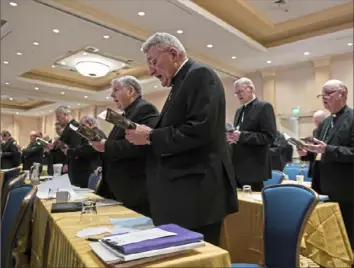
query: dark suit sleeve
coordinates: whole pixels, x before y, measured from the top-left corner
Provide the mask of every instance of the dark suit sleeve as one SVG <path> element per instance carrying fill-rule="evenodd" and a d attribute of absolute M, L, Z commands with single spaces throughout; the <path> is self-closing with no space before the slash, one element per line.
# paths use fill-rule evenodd
<path fill-rule="evenodd" d="M 137 146 L 130 143 L 125 139 L 120 140 L 107 140 L 105 143 L 105 149 L 104 153 L 106 157 L 116 160 L 121 159 L 135 158 L 136 157 L 145 154 L 145 150 L 150 146 Z M 159 114 L 157 110 L 152 104 L 146 104 L 141 106 L 135 115 L 133 119 L 137 123 L 146 125 L 152 128 L 155 126 L 158 119 Z"/>
<path fill-rule="evenodd" d="M 42 146 L 38 145 L 34 145 L 36 146 L 33 146 L 29 148 L 23 150 L 22 153 L 24 157 L 27 157 L 31 155 L 39 153 L 43 153 L 44 150 Z"/>
<path fill-rule="evenodd" d="M 241 131 L 240 137 L 238 142 L 241 144 L 262 145 L 267 145 L 267 144 L 271 145 L 274 141 L 276 136 L 276 123 L 274 111 L 272 105 L 269 103 L 265 103 L 260 113 L 262 117 L 260 124 L 260 132 Z"/>
<path fill-rule="evenodd" d="M 5 157 L 10 157 L 17 156 L 19 153 L 18 146 L 17 148 L 16 143 L 12 143 L 9 147 L 9 151 L 5 152 L 2 152 L 2 157 L 7 158 Z"/>
<path fill-rule="evenodd" d="M 349 131 L 350 133 L 349 138 L 349 142 L 347 146 L 341 146 L 331 145 L 329 143 L 326 147 L 326 151 L 325 152 L 322 156 L 322 160 L 325 162 L 331 162 L 350 163 L 354 163 L 354 136 L 353 125 Z"/>
<path fill-rule="evenodd" d="M 190 150 L 190 149 L 199 147 L 210 142 L 214 136 L 213 134 L 217 129 L 218 118 L 220 115 L 220 101 L 223 96 L 220 93 L 224 91 L 217 82 L 213 72 L 209 68 L 203 67 L 198 69 L 194 70 L 193 77 L 194 81 L 190 81 L 191 85 L 189 89 L 189 97 L 187 100 L 186 117 L 185 122 L 177 126 L 172 126 L 154 129 L 151 134 L 151 145 L 154 151 L 157 155 L 174 154 Z"/>

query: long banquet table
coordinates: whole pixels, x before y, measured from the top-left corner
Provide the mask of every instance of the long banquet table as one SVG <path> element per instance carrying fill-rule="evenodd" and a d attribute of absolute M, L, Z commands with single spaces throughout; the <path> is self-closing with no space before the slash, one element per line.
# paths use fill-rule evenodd
<path fill-rule="evenodd" d="M 76 233 L 81 230 L 90 227 L 112 227 L 108 218 L 131 217 L 140 216 L 137 213 L 122 206 L 115 206 L 97 207 L 98 212 L 90 223 L 80 223 L 80 212 L 60 213 L 51 214 L 50 210 L 52 201 L 36 199 L 34 210 L 34 219 L 32 233 L 31 267 L 35 268 L 40 267 L 105 267 L 103 263 L 93 252 L 89 246 L 89 242 L 82 238 L 76 237 Z M 165 259 L 144 264 L 145 267 L 230 267 L 230 260 L 229 253 L 222 249 L 206 243 L 206 246 L 189 251 L 183 254 Z"/>

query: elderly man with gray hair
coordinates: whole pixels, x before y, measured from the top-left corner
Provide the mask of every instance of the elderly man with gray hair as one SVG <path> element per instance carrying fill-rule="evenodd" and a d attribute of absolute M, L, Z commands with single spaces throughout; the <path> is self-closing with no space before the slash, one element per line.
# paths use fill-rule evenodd
<path fill-rule="evenodd" d="M 146 216 L 150 216 L 150 209 L 146 184 L 146 162 L 143 148 L 141 148 L 128 142 L 125 138 L 125 134 L 124 130 L 118 127 L 114 127 L 109 135 L 108 139 L 100 142 L 92 142 L 92 146 L 98 151 L 103 153 L 103 181 L 99 190 L 99 194 L 107 196 L 111 192 L 116 200 L 120 201 L 127 207 L 137 212 Z M 143 124 L 150 127 L 154 127 L 159 115 L 157 108 L 152 104 L 142 98 L 142 87 L 139 81 L 133 76 L 124 76 L 112 80 L 112 91 L 111 96 L 118 109 L 122 111 L 124 116 L 138 124 Z"/>
<path fill-rule="evenodd" d="M 174 223 L 186 228 L 202 233 L 206 241 L 218 245 L 222 221 L 227 214 L 237 211 L 237 200 L 232 165 L 228 156 L 225 134 L 225 94 L 223 86 L 217 74 L 211 68 L 195 62 L 188 58 L 185 48 L 175 36 L 167 33 L 155 33 L 143 44 L 142 49 L 145 55 L 150 75 L 159 79 L 163 87 L 172 87 L 161 113 L 159 120 L 155 128 L 138 124 L 137 129 L 127 131 L 127 138 L 131 143 L 147 147 L 149 151 L 147 169 L 147 180 L 152 216 L 155 225 Z"/>
<path fill-rule="evenodd" d="M 318 127 L 313 144 L 308 144 L 304 150 L 298 150 L 299 155 L 302 156 L 302 160 L 311 161 L 312 169 L 312 188 L 321 194 L 328 195 L 331 200 L 339 204 L 343 218 L 352 248 L 354 250 L 354 222 L 353 224 L 354 213 L 354 130 L 353 109 L 347 106 L 348 88 L 342 81 L 336 80 L 329 80 L 323 85 L 322 92 L 318 97 L 322 99 L 324 106 L 331 114 Z"/>
<path fill-rule="evenodd" d="M 274 111 L 272 105 L 268 102 L 259 100 L 256 96 L 254 83 L 248 78 L 244 77 L 235 81 L 234 85 L 235 89 L 235 94 L 241 103 L 241 107 L 237 108 L 233 124 L 235 130 L 227 132 L 227 138 L 232 150 L 232 156 L 236 177 L 239 187 L 246 185 L 250 185 L 253 191 L 261 191 L 263 187 L 263 182 L 271 177 L 270 148 L 274 142 L 276 137 L 276 121 Z"/>

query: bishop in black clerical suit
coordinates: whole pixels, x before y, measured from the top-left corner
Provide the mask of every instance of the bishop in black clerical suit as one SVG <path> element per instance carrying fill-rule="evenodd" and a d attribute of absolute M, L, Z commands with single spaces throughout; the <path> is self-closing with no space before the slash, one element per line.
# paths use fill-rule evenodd
<path fill-rule="evenodd" d="M 108 139 L 102 143 L 96 142 L 92 143 L 97 150 L 103 152 L 103 180 L 98 193 L 106 197 L 111 192 L 116 200 L 122 202 L 124 206 L 146 216 L 150 216 L 150 208 L 146 183 L 146 161 L 144 149 L 130 143 L 125 138 L 125 130 L 115 126 L 110 133 Z M 131 76 L 125 76 L 112 81 L 112 92 L 111 96 L 120 110 L 124 111 L 124 116 L 137 124 L 143 124 L 154 127 L 158 118 L 159 113 L 156 107 L 141 97 L 142 93 L 142 87 L 137 79 Z"/>
<path fill-rule="evenodd" d="M 271 169 L 270 148 L 276 137 L 276 123 L 274 111 L 272 105 L 267 102 L 259 100 L 255 95 L 255 90 L 253 82 L 247 78 L 241 78 L 235 82 L 235 93 L 239 99 L 242 105 L 236 112 L 234 121 L 235 133 L 227 133 L 232 153 L 232 159 L 235 171 L 236 179 L 239 187 L 246 185 L 250 185 L 253 191 L 261 191 L 263 187 L 263 182 L 271 177 Z"/>
<path fill-rule="evenodd" d="M 316 144 L 307 146 L 306 150 L 299 150 L 298 152 L 302 159 L 311 161 L 312 169 L 312 188 L 319 193 L 328 195 L 331 201 L 338 202 L 352 247 L 354 248 L 354 172 L 354 130 L 353 109 L 346 105 L 348 90 L 344 83 L 338 80 L 330 80 L 325 83 L 321 96 L 325 107 L 332 115 L 328 117 L 318 126 L 315 138 L 317 138 Z"/>
<path fill-rule="evenodd" d="M 150 73 L 161 81 L 162 86 L 172 88 L 163 108 L 158 122 L 154 129 L 144 126 L 138 126 L 136 130 L 127 131 L 127 139 L 134 144 L 149 145 L 149 153 L 147 157 L 147 181 L 152 217 L 155 225 L 174 223 L 186 228 L 194 230 L 203 234 L 205 241 L 218 245 L 222 221 L 226 215 L 237 211 L 237 203 L 236 188 L 231 161 L 228 157 L 225 133 L 225 92 L 221 81 L 216 73 L 210 68 L 188 59 L 183 46 L 176 37 L 166 33 L 157 33 L 146 41 L 142 49 L 146 55 Z"/>

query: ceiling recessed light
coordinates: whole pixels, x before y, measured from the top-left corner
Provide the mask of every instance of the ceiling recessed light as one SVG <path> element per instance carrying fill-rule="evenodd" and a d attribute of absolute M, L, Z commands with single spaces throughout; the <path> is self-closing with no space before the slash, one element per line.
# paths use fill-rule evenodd
<path fill-rule="evenodd" d="M 349 41 L 348 46 L 353 46 L 353 44 L 354 43 L 350 42 Z"/>
<path fill-rule="evenodd" d="M 33 42 L 33 45 L 38 46 L 40 44 L 37 42 Z"/>
<path fill-rule="evenodd" d="M 105 39 L 109 39 L 111 37 L 108 35 L 104 35 L 103 38 Z"/>
<path fill-rule="evenodd" d="M 308 52 L 304 52 L 305 57 L 306 56 L 310 55 L 310 53 Z"/>
<path fill-rule="evenodd" d="M 34 90 L 39 90 L 39 87 L 35 87 Z"/>
<path fill-rule="evenodd" d="M 138 15 L 141 16 L 145 16 L 145 12 L 138 12 Z"/>
<path fill-rule="evenodd" d="M 9 85 L 9 82 L 5 82 L 5 85 Z"/>
<path fill-rule="evenodd" d="M 18 113 L 20 112 L 16 112 L 16 115 L 20 114 Z"/>
<path fill-rule="evenodd" d="M 8 99 L 11 101 L 13 101 L 13 98 L 11 97 Z"/>
<path fill-rule="evenodd" d="M 3 61 L 4 64 L 8 64 L 10 62 L 6 61 Z"/>
<path fill-rule="evenodd" d="M 18 4 L 14 2 L 10 2 L 9 4 L 14 7 L 16 7 Z"/>
<path fill-rule="evenodd" d="M 61 95 L 65 95 L 65 92 L 61 92 Z"/>
<path fill-rule="evenodd" d="M 84 96 L 85 99 L 89 98 L 87 97 L 89 96 Z"/>
<path fill-rule="evenodd" d="M 273 61 L 269 60 L 265 63 L 269 64 L 272 63 L 272 62 Z"/>
<path fill-rule="evenodd" d="M 57 29 L 53 29 L 54 34 L 55 33 L 59 33 L 60 31 Z"/>
<path fill-rule="evenodd" d="M 179 34 L 183 34 L 184 33 L 183 30 L 177 30 L 178 35 Z"/>
<path fill-rule="evenodd" d="M 213 45 L 212 44 L 208 44 L 207 47 L 209 48 L 213 48 Z"/>
<path fill-rule="evenodd" d="M 231 59 L 236 59 L 236 56 L 232 56 Z"/>
<path fill-rule="evenodd" d="M 15 53 L 20 56 L 23 54 L 20 52 Z"/>

